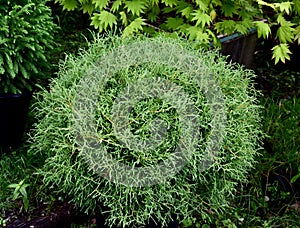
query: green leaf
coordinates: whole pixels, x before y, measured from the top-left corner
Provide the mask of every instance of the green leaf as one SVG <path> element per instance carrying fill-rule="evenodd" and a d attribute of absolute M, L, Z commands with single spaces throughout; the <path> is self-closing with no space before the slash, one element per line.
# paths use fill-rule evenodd
<path fill-rule="evenodd" d="M 294 33 L 295 29 L 292 26 L 293 24 L 289 22 L 285 25 L 281 25 L 278 29 L 276 35 L 276 37 L 281 41 L 279 42 L 284 43 L 291 42 L 294 37 Z"/>
<path fill-rule="evenodd" d="M 27 198 L 27 194 L 26 187 L 30 186 L 27 184 L 25 184 L 21 186 L 19 190 L 22 195 L 22 196 Z"/>
<path fill-rule="evenodd" d="M 24 209 L 27 213 L 29 206 L 29 202 L 27 197 L 23 197 L 23 201 Z"/>
<path fill-rule="evenodd" d="M 171 30 L 178 30 L 179 28 L 184 22 L 182 18 L 178 18 L 168 17 L 166 23 L 166 27 Z"/>
<path fill-rule="evenodd" d="M 159 13 L 160 13 L 160 8 L 157 6 L 153 6 L 151 10 L 148 14 L 148 19 L 152 22 L 153 22 L 157 21 Z"/>
<path fill-rule="evenodd" d="M 30 76 L 29 75 L 27 72 L 27 71 L 22 65 L 21 63 L 19 66 L 19 68 L 21 72 L 23 77 L 27 79 L 29 79 Z"/>
<path fill-rule="evenodd" d="M 16 75 L 14 70 L 13 63 L 13 62 L 10 55 L 6 53 L 5 52 L 7 67 L 7 69 L 11 77 L 11 78 L 15 78 Z"/>
<path fill-rule="evenodd" d="M 177 14 L 181 12 L 181 10 L 182 10 L 188 7 L 192 7 L 193 9 L 193 7 L 194 6 L 189 3 L 185 1 L 179 1 L 176 6 L 175 8 L 177 11 L 176 12 Z"/>
<path fill-rule="evenodd" d="M 32 86 L 28 83 L 27 82 L 24 86 L 28 91 L 32 91 L 33 90 Z"/>
<path fill-rule="evenodd" d="M 296 40 L 299 46 L 300 44 L 300 24 L 297 28 L 296 26 L 295 33 L 294 41 L 296 42 Z"/>
<path fill-rule="evenodd" d="M 232 20 L 224 20 L 221 22 L 217 22 L 215 25 L 217 32 L 221 34 L 228 35 L 232 34 L 235 30 L 235 28 L 236 22 Z"/>
<path fill-rule="evenodd" d="M 77 6 L 77 1 L 75 0 L 64 0 L 63 7 L 63 9 L 66 9 L 70 11 L 70 10 L 74 10 Z"/>
<path fill-rule="evenodd" d="M 203 44 L 208 44 L 210 42 L 209 35 L 205 32 L 202 32 L 198 33 L 198 34 L 196 38 L 196 40 L 201 42 Z"/>
<path fill-rule="evenodd" d="M 91 2 L 87 2 L 83 4 L 82 5 L 81 7 L 84 13 L 89 13 L 87 14 L 92 15 L 95 10 L 94 6 Z"/>
<path fill-rule="evenodd" d="M 262 21 L 257 21 L 253 22 L 255 23 L 257 30 L 258 36 L 259 38 L 262 37 L 265 39 L 268 38 L 268 37 L 271 32 L 270 26 L 266 23 L 265 23 Z"/>
<path fill-rule="evenodd" d="M 91 25 L 94 25 L 96 29 L 99 28 L 100 32 L 104 30 L 106 31 L 108 27 L 113 28 L 113 25 L 117 23 L 117 19 L 116 16 L 111 13 L 107 11 L 101 11 L 101 12 L 99 15 L 98 13 L 94 13 L 94 16 L 92 17 L 92 21 Z"/>
<path fill-rule="evenodd" d="M 157 32 L 157 31 L 154 27 L 146 26 L 144 27 L 143 28 L 143 34 L 151 35 L 152 36 L 158 33 Z"/>
<path fill-rule="evenodd" d="M 123 11 L 121 13 L 120 11 L 121 21 L 122 19 L 122 24 L 126 26 L 128 25 L 128 22 L 126 13 Z"/>
<path fill-rule="evenodd" d="M 221 9 L 223 14 L 228 17 L 232 17 L 234 16 L 232 15 L 237 13 L 236 8 L 236 3 L 235 5 L 234 1 L 230 0 L 225 0 L 227 1 L 222 2 Z"/>
<path fill-rule="evenodd" d="M 109 2 L 109 0 L 92 0 L 92 3 L 95 4 L 95 8 L 101 11 L 101 10 L 107 6 Z"/>
<path fill-rule="evenodd" d="M 16 188 L 20 185 L 18 184 L 12 184 L 8 185 L 8 188 Z"/>
<path fill-rule="evenodd" d="M 128 25 L 124 30 L 122 34 L 123 37 L 129 36 L 133 34 L 139 32 L 137 31 L 143 30 L 143 27 L 141 26 L 145 25 L 145 19 L 143 19 L 140 17 L 138 18 L 137 18 Z"/>
<path fill-rule="evenodd" d="M 172 7 L 167 7 L 167 6 L 163 8 L 162 11 L 162 12 L 166 14 L 174 12 L 176 9 Z"/>
<path fill-rule="evenodd" d="M 178 1 L 176 0 L 161 0 L 161 2 L 165 4 L 167 6 L 168 6 L 172 7 L 177 5 L 178 3 Z"/>
<path fill-rule="evenodd" d="M 195 17 L 192 18 L 192 21 L 196 21 L 196 26 L 198 26 L 200 24 L 201 27 L 204 28 L 206 24 L 209 25 L 211 21 L 211 17 L 207 14 L 205 13 L 201 10 L 195 10 L 195 12 L 191 14 Z"/>
<path fill-rule="evenodd" d="M 182 15 L 188 19 L 190 18 L 193 11 L 194 10 L 193 7 L 189 6 L 185 8 L 180 11 Z"/>
<path fill-rule="evenodd" d="M 277 18 L 277 23 L 281 25 L 283 25 L 287 23 L 287 22 L 283 16 L 282 14 L 279 14 Z"/>
<path fill-rule="evenodd" d="M 23 43 L 23 46 L 28 48 L 29 49 L 33 50 L 31 51 L 36 51 L 35 48 L 36 47 L 32 45 L 27 43 Z"/>
<path fill-rule="evenodd" d="M 289 54 L 291 54 L 291 50 L 290 52 L 289 47 L 287 44 L 281 44 L 277 45 L 272 48 L 273 54 L 272 59 L 276 58 L 275 59 L 275 63 L 276 65 L 279 61 L 279 60 L 283 62 L 284 64 L 286 59 L 290 60 L 290 58 Z"/>
<path fill-rule="evenodd" d="M 33 63 L 33 62 L 25 60 L 24 59 L 24 63 L 25 67 L 31 71 L 32 71 L 37 74 L 38 73 L 39 73 L 36 67 Z"/>
<path fill-rule="evenodd" d="M 270 7 L 274 9 L 275 9 L 275 5 L 270 3 L 268 3 L 262 0 L 257 0 L 257 3 L 260 5 L 262 5 Z"/>
<path fill-rule="evenodd" d="M 182 24 L 184 25 L 179 26 L 179 30 L 180 34 L 182 34 L 186 35 L 188 31 L 187 29 L 191 27 L 191 25 L 186 23 Z"/>
<path fill-rule="evenodd" d="M 16 200 L 19 196 L 20 195 L 19 190 L 18 188 L 15 188 L 13 194 L 13 200 Z"/>
<path fill-rule="evenodd" d="M 198 6 L 200 6 L 198 7 L 204 11 L 206 11 L 207 8 L 210 2 L 211 1 L 203 0 L 196 0 L 197 7 Z"/>
<path fill-rule="evenodd" d="M 240 19 L 241 18 L 243 20 L 247 19 L 249 20 L 253 20 L 253 15 L 252 13 L 248 13 L 250 12 L 244 9 L 240 9 L 238 13 Z"/>
<path fill-rule="evenodd" d="M 111 11 L 114 12 L 118 11 L 120 6 L 122 5 L 122 0 L 118 0 L 114 1 L 114 2 L 111 8 Z"/>
<path fill-rule="evenodd" d="M 293 0 L 294 9 L 296 13 L 296 14 L 300 15 L 300 0 Z"/>
<path fill-rule="evenodd" d="M 186 29 L 187 30 L 187 34 L 189 37 L 189 39 L 194 40 L 195 40 L 198 34 L 198 33 L 202 31 L 201 28 L 200 28 L 196 26 L 191 26 Z"/>
<path fill-rule="evenodd" d="M 291 183 L 295 183 L 298 178 L 300 178 L 300 173 L 298 174 L 291 179 Z"/>
<path fill-rule="evenodd" d="M 237 21 L 235 25 L 235 28 L 234 28 L 236 32 L 243 34 L 247 34 L 249 29 L 253 26 L 252 25 L 250 21 L 248 20 L 244 20 L 242 21 Z"/>
<path fill-rule="evenodd" d="M 209 41 L 209 37 L 207 33 L 201 28 L 197 26 L 189 26 L 191 27 L 187 28 L 187 35 L 188 35 L 190 40 L 197 40 L 203 43 L 208 43 Z"/>
<path fill-rule="evenodd" d="M 292 2 L 283 2 L 279 3 L 274 3 L 274 4 L 277 9 L 278 7 L 280 11 L 283 12 L 285 11 L 287 15 L 288 14 L 289 16 L 289 13 L 292 9 Z"/>
<path fill-rule="evenodd" d="M 125 4 L 125 8 L 127 8 L 128 12 L 131 12 L 133 16 L 134 15 L 140 16 L 141 13 L 143 13 L 143 10 L 146 9 L 145 2 L 142 0 L 133 0 L 131 1 L 126 1 Z"/>
<path fill-rule="evenodd" d="M 16 61 L 15 60 L 13 64 L 14 66 L 14 71 L 17 75 L 19 71 L 19 63 Z"/>
<path fill-rule="evenodd" d="M 159 4 L 159 0 L 148 0 L 148 4 L 152 6 L 157 5 Z"/>

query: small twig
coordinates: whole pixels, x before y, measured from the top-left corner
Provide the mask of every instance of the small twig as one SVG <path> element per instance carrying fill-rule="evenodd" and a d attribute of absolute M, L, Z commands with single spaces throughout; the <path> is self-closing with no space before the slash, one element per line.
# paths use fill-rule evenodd
<path fill-rule="evenodd" d="M 144 24 L 155 29 L 159 31 L 166 32 L 168 31 L 163 30 L 158 27 L 155 26 L 148 23 L 146 23 Z"/>

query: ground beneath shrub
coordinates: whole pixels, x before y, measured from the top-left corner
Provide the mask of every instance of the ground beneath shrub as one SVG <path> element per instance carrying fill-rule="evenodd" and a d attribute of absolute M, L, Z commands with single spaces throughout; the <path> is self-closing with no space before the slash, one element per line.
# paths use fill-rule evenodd
<path fill-rule="evenodd" d="M 78 212 L 79 211 L 75 210 L 73 205 L 65 202 L 57 202 L 50 212 L 47 205 L 42 205 L 27 213 L 23 212 L 24 213 L 19 213 L 18 209 L 11 210 L 6 212 L 5 214 L 6 228 L 30 228 L 32 227 L 37 228 L 46 228 L 55 227 L 59 228 L 68 227 L 73 223 L 79 224 L 83 221 L 93 223 L 95 223 L 92 218 L 89 218 L 88 216 Z"/>

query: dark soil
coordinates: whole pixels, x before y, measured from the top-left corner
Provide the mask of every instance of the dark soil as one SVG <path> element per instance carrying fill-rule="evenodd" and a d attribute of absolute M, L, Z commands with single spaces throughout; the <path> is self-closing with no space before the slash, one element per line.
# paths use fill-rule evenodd
<path fill-rule="evenodd" d="M 28 213 L 20 213 L 17 209 L 6 212 L 7 228 L 28 228 L 32 227 L 39 228 L 53 228 L 58 227 L 56 228 L 70 227 L 70 224 L 74 223 L 81 223 L 81 221 L 88 221 L 89 218 L 85 215 L 82 214 L 75 210 L 73 205 L 67 203 L 57 202 L 55 207 L 53 207 L 49 213 L 47 205 L 41 206 Z"/>

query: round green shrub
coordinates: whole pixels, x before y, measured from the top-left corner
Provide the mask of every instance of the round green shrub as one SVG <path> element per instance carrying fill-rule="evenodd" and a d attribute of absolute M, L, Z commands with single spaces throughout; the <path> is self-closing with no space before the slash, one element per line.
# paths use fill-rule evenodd
<path fill-rule="evenodd" d="M 88 49 L 77 56 L 67 56 L 65 60 L 60 66 L 58 77 L 53 80 L 50 86 L 50 91 L 45 90 L 36 94 L 33 111 L 38 121 L 31 135 L 31 144 L 29 152 L 38 154 L 46 162 L 39 172 L 47 186 L 59 196 L 63 195 L 85 212 L 93 212 L 98 205 L 108 217 L 106 221 L 110 226 L 135 226 L 140 227 L 151 221 L 160 222 L 164 227 L 175 215 L 180 222 L 195 218 L 204 222 L 209 222 L 213 216 L 226 210 L 237 189 L 239 183 L 246 181 L 247 177 L 247 172 L 251 169 L 260 148 L 259 144 L 261 135 L 260 124 L 260 107 L 257 101 L 258 93 L 250 82 L 254 74 L 238 65 L 226 62 L 226 58 L 219 55 L 217 51 L 204 51 L 193 44 L 180 39 L 173 39 L 160 36 L 152 39 L 143 37 L 123 38 L 110 36 L 106 38 L 95 37 L 94 43 L 90 44 Z M 97 109 L 95 115 L 97 119 L 97 135 L 112 156 L 120 162 L 130 165 L 150 166 L 168 157 L 177 143 L 181 128 L 178 119 L 178 113 L 167 103 L 158 99 L 145 99 L 136 104 L 130 115 L 132 121 L 130 125 L 131 131 L 143 139 L 149 137 L 148 121 L 158 117 L 168 124 L 168 132 L 163 142 L 149 154 L 139 151 L 129 150 L 115 138 L 110 120 L 111 112 L 114 101 L 120 92 L 129 84 L 141 79 L 156 77 L 165 78 L 183 89 L 193 102 L 198 114 L 198 123 L 200 127 L 200 136 L 198 145 L 189 162 L 172 178 L 163 183 L 150 186 L 138 187 L 128 186 L 111 182 L 105 178 L 93 172 L 82 156 L 81 149 L 75 139 L 73 121 L 73 109 L 75 96 L 80 80 L 86 76 L 90 69 L 101 57 L 115 48 L 135 41 L 144 39 L 155 40 L 164 44 L 172 44 L 177 45 L 201 60 L 218 82 L 223 93 L 226 112 L 226 132 L 223 136 L 223 142 L 212 164 L 204 171 L 199 168 L 205 152 L 205 147 L 210 134 L 212 117 L 206 97 L 199 88 L 186 73 L 177 70 L 171 66 L 150 63 L 131 66 L 120 70 L 109 79 L 105 87 L 99 94 Z"/>

